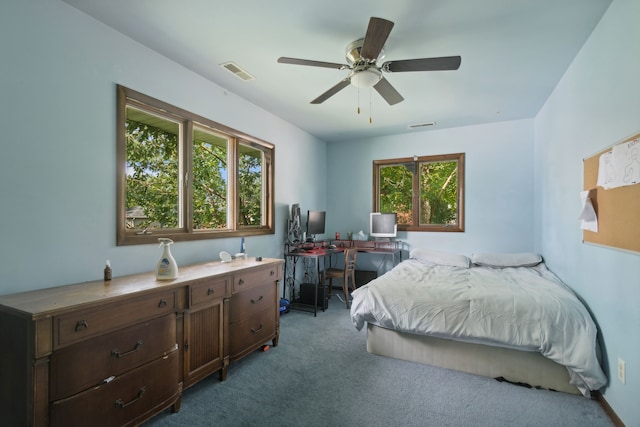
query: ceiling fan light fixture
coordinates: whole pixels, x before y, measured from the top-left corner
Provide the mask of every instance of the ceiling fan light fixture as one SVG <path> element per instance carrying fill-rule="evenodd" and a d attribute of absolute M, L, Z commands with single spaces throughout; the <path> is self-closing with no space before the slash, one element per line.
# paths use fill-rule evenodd
<path fill-rule="evenodd" d="M 382 76 L 381 71 L 375 68 L 368 68 L 360 70 L 355 69 L 350 76 L 350 80 L 351 84 L 359 88 L 369 88 L 374 86 L 381 80 Z"/>

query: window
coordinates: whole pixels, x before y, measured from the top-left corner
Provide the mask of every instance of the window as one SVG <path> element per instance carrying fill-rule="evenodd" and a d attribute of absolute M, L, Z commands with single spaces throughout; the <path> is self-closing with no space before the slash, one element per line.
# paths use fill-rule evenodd
<path fill-rule="evenodd" d="M 409 231 L 464 231 L 464 153 L 382 160 L 373 161 L 373 177 L 374 199 L 373 211 L 397 213 L 398 230 Z"/>
<path fill-rule="evenodd" d="M 273 170 L 274 146 L 204 118 L 195 115 L 124 87 L 118 85 L 117 182 L 118 196 L 117 245 L 139 244 L 156 242 L 158 237 L 167 237 L 177 241 L 274 233 Z"/>

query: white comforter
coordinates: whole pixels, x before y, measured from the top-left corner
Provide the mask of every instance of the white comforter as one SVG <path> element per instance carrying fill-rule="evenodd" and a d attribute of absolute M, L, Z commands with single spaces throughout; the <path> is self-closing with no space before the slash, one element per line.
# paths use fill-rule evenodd
<path fill-rule="evenodd" d="M 500 269 L 481 267 L 465 268 L 425 264 L 418 260 L 408 259 L 386 274 L 353 292 L 351 315 L 355 327 L 359 330 L 368 322 L 394 330 L 538 352 L 550 359 L 567 367 L 573 384 L 587 397 L 590 390 L 599 390 L 606 382 L 606 378 L 600 367 L 596 353 L 596 327 L 585 307 L 568 288 L 542 264 L 535 267 L 506 268 Z"/>

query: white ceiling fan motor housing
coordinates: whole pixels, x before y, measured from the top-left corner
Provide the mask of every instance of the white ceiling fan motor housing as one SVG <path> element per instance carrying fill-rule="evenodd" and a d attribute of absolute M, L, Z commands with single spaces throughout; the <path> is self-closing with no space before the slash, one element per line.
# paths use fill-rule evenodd
<path fill-rule="evenodd" d="M 381 50 L 378 56 L 374 62 L 370 62 L 361 57 L 361 51 L 363 44 L 364 38 L 351 42 L 347 47 L 345 57 L 348 62 L 353 68 L 349 76 L 351 84 L 360 88 L 370 88 L 379 82 L 382 77 L 382 72 L 376 67 L 376 63 L 381 62 L 384 58 L 384 50 Z"/>

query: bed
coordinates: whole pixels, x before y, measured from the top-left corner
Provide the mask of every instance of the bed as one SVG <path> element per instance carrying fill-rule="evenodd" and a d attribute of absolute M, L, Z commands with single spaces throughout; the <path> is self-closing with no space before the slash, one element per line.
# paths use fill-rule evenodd
<path fill-rule="evenodd" d="M 407 259 L 382 276 L 352 292 L 351 319 L 358 330 L 367 327 L 367 349 L 370 353 L 453 369 L 531 386 L 590 396 L 591 391 L 600 389 L 607 381 L 599 363 L 596 327 L 588 311 L 571 290 L 548 269 L 539 255 L 526 253 L 510 254 L 476 253 L 473 257 L 415 248 Z"/>

